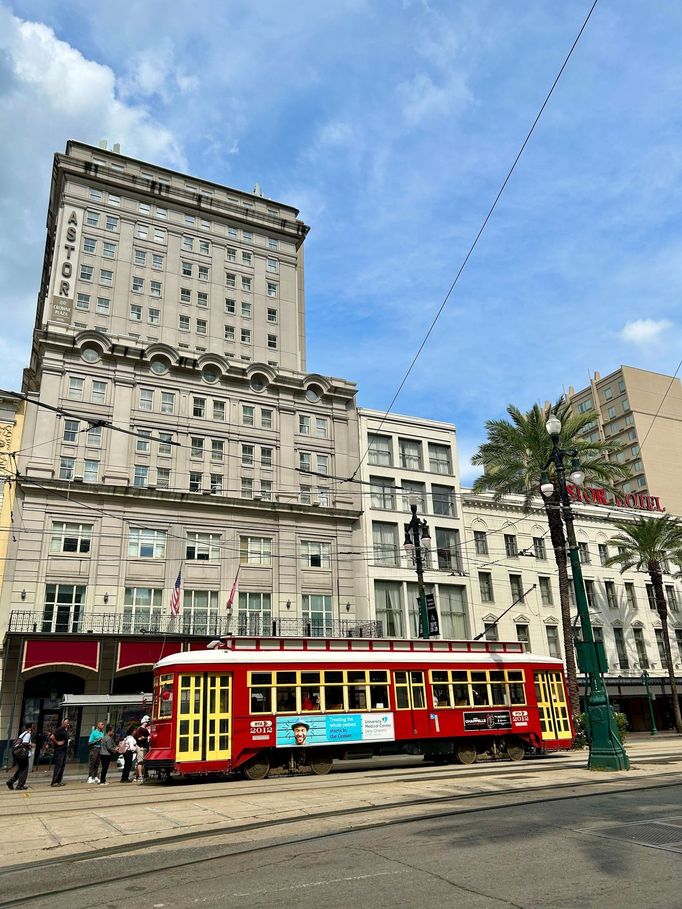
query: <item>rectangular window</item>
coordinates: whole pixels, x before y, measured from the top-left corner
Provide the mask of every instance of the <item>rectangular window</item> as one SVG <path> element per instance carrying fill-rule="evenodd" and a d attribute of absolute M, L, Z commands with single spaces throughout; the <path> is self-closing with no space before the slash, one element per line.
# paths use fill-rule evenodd
<path fill-rule="evenodd" d="M 550 578 L 546 577 L 539 577 L 539 584 L 542 606 L 553 606 L 553 597 Z"/>
<path fill-rule="evenodd" d="M 269 447 L 265 447 L 261 446 L 260 451 L 260 461 L 262 467 L 271 468 L 273 464 L 273 449 Z"/>
<path fill-rule="evenodd" d="M 311 454 L 307 452 L 299 452 L 299 470 L 303 472 L 310 473 L 312 468 Z"/>
<path fill-rule="evenodd" d="M 251 342 L 251 330 L 242 328 L 240 333 L 240 337 L 241 343 L 250 344 Z"/>
<path fill-rule="evenodd" d="M 550 657 L 561 659 L 561 651 L 559 641 L 558 626 L 554 625 L 546 625 L 546 633 L 548 648 L 548 653 Z"/>
<path fill-rule="evenodd" d="M 220 534 L 214 533 L 188 532 L 187 537 L 185 558 L 188 560 L 203 561 L 220 561 Z"/>
<path fill-rule="evenodd" d="M 63 441 L 67 443 L 71 443 L 76 442 L 80 424 L 79 421 L 66 419 L 64 422 Z"/>
<path fill-rule="evenodd" d="M 232 288 L 236 288 L 237 284 L 236 279 L 236 274 L 227 272 L 225 274 L 225 286 Z"/>
<path fill-rule="evenodd" d="M 190 331 L 190 318 L 188 315 L 184 315 L 180 314 L 179 317 L 179 321 L 178 326 L 180 331 Z"/>
<path fill-rule="evenodd" d="M 134 264 L 138 266 L 146 266 L 146 251 L 139 249 L 134 249 Z"/>
<path fill-rule="evenodd" d="M 83 252 L 91 254 L 96 254 L 96 239 L 92 237 L 84 236 L 83 239 Z"/>
<path fill-rule="evenodd" d="M 241 460 L 242 466 L 247 466 L 252 467 L 254 463 L 254 446 L 250 444 L 242 444 L 241 449 Z"/>
<path fill-rule="evenodd" d="M 163 269 L 164 261 L 164 257 L 159 254 L 152 254 L 152 265 L 153 269 L 158 270 Z"/>
<path fill-rule="evenodd" d="M 512 598 L 515 602 L 524 602 L 524 594 L 522 580 L 522 576 L 518 574 L 510 574 L 509 577 L 510 587 Z"/>
<path fill-rule="evenodd" d="M 313 541 L 300 541 L 299 550 L 302 565 L 306 568 L 314 568 L 331 569 L 331 547 L 329 543 Z"/>
<path fill-rule="evenodd" d="M 278 284 L 271 282 L 267 282 L 267 296 L 271 298 L 278 298 Z"/>
<path fill-rule="evenodd" d="M 433 484 L 432 487 L 433 511 L 434 515 L 451 516 L 455 516 L 454 495 L 454 489 L 450 487 Z"/>
<path fill-rule="evenodd" d="M 613 630 L 619 667 L 621 669 L 629 669 L 629 663 L 623 629 L 619 627 L 614 627 Z"/>
<path fill-rule="evenodd" d="M 80 267 L 79 279 L 85 281 L 92 281 L 94 268 L 92 266 L 82 265 Z"/>
<path fill-rule="evenodd" d="M 325 475 L 329 475 L 329 455 L 317 454 L 316 460 L 317 464 L 317 473 Z"/>
<path fill-rule="evenodd" d="M 598 543 L 598 553 L 601 566 L 605 566 L 608 558 L 608 549 L 607 545 L 602 543 Z"/>
<path fill-rule="evenodd" d="M 211 461 L 223 462 L 224 458 L 224 440 L 217 440 L 213 439 L 211 445 Z"/>
<path fill-rule="evenodd" d="M 241 256 L 242 264 L 249 266 L 251 266 L 253 262 L 253 253 L 249 252 L 242 251 Z"/>
<path fill-rule="evenodd" d="M 207 321 L 202 319 L 197 319 L 196 324 L 196 328 L 197 334 L 203 334 L 203 335 L 207 334 Z"/>
<path fill-rule="evenodd" d="M 487 535 L 485 531 L 474 531 L 474 535 L 475 553 L 478 555 L 488 556 L 489 552 L 487 540 Z"/>
<path fill-rule="evenodd" d="M 261 491 L 261 499 L 264 501 L 272 501 L 272 490 L 273 486 L 272 481 L 268 480 L 261 479 L 260 487 Z"/>
<path fill-rule="evenodd" d="M 69 634 L 80 632 L 86 590 L 86 586 L 62 584 L 46 584 L 45 601 L 41 631 L 46 632 Z"/>
<path fill-rule="evenodd" d="M 641 669 L 649 669 L 649 664 L 648 655 L 644 638 L 643 628 L 638 627 L 633 629 L 633 633 L 639 665 Z"/>
<path fill-rule="evenodd" d="M 645 586 L 649 608 L 652 610 L 657 610 L 655 592 L 652 584 L 648 583 Z"/>
<path fill-rule="evenodd" d="M 252 280 L 250 277 L 246 277 L 242 276 L 241 281 L 241 288 L 243 292 L 250 292 L 252 288 Z"/>
<path fill-rule="evenodd" d="M 160 310 L 155 308 L 150 308 L 148 311 L 148 323 L 154 325 L 160 324 Z"/>
<path fill-rule="evenodd" d="M 254 426 L 254 422 L 255 408 L 249 405 L 242 405 L 242 425 L 249 426 Z"/>
<path fill-rule="evenodd" d="M 331 633 L 332 625 L 332 597 L 328 595 L 305 594 L 302 598 L 302 614 L 303 620 L 309 625 L 311 636 L 326 636 Z"/>
<path fill-rule="evenodd" d="M 67 396 L 69 400 L 74 400 L 79 401 L 83 399 L 84 379 L 79 377 L 69 377 L 68 384 Z"/>
<path fill-rule="evenodd" d="M 97 314 L 105 315 L 109 315 L 110 311 L 110 298 L 98 297 L 97 302 L 96 310 Z"/>
<path fill-rule="evenodd" d="M 191 236 L 183 235 L 182 238 L 182 249 L 188 251 L 192 251 L 194 247 L 194 240 Z"/>
<path fill-rule="evenodd" d="M 168 414 L 173 414 L 175 410 L 175 392 L 161 392 L 161 413 Z"/>
<path fill-rule="evenodd" d="M 91 211 L 87 211 L 86 216 L 86 221 L 87 225 L 92 226 L 99 226 L 100 216 L 98 212 Z"/>
<path fill-rule="evenodd" d="M 209 304 L 208 293 L 200 291 L 197 294 L 197 306 L 203 308 L 207 308 Z"/>
<path fill-rule="evenodd" d="M 588 542 L 579 542 L 578 544 L 580 559 L 581 564 L 591 564 L 591 558 L 589 550 Z"/>
<path fill-rule="evenodd" d="M 151 449 L 151 431 L 147 430 L 139 430 L 136 441 L 136 452 L 148 454 Z"/>
<path fill-rule="evenodd" d="M 606 598 L 608 607 L 614 609 L 618 608 L 618 602 L 615 584 L 613 581 L 608 580 L 604 582 Z"/>
<path fill-rule="evenodd" d="M 199 253 L 205 255 L 210 255 L 210 244 L 208 240 L 199 239 Z"/>
<path fill-rule="evenodd" d="M 525 624 L 516 624 L 516 637 L 518 642 L 525 644 L 528 649 L 529 643 L 529 626 Z"/>
<path fill-rule="evenodd" d="M 679 607 L 677 594 L 675 589 L 673 585 L 665 585 L 665 593 L 668 607 L 671 611 L 676 613 L 679 612 Z"/>
<path fill-rule="evenodd" d="M 134 465 L 134 476 L 133 483 L 134 487 L 142 488 L 147 487 L 149 476 L 149 467 L 145 465 Z"/>
<path fill-rule="evenodd" d="M 159 633 L 161 629 L 163 590 L 144 587 L 126 587 L 124 597 L 123 622 L 122 632 L 153 633 Z"/>
<path fill-rule="evenodd" d="M 544 538 L 540 537 L 533 537 L 533 546 L 535 558 L 539 560 L 546 560 L 547 558 L 546 546 Z"/>
<path fill-rule="evenodd" d="M 267 429 L 272 429 L 273 425 L 273 411 L 270 409 L 261 408 L 260 415 L 261 427 Z"/>
<path fill-rule="evenodd" d="M 228 325 L 224 325 L 224 340 L 229 341 L 235 341 L 235 330 L 234 326 Z"/>
<path fill-rule="evenodd" d="M 306 415 L 299 415 L 298 420 L 298 433 L 305 435 L 311 435 L 311 417 Z"/>
<path fill-rule="evenodd" d="M 152 411 L 154 402 L 154 389 L 146 389 L 140 389 L 139 400 L 139 409 L 145 411 Z"/>
<path fill-rule="evenodd" d="M 277 349 L 278 345 L 278 341 L 277 336 L 272 334 L 267 334 L 267 345 L 268 349 Z"/>
<path fill-rule="evenodd" d="M 267 257 L 266 262 L 266 271 L 273 273 L 277 273 L 279 269 L 279 263 L 277 258 L 271 257 Z"/>
<path fill-rule="evenodd" d="M 462 564 L 459 537 L 459 531 L 454 529 L 436 528 L 436 541 L 438 567 L 440 570 L 462 572 Z"/>
<path fill-rule="evenodd" d="M 218 632 L 218 591 L 198 590 L 186 590 L 183 595 L 182 620 L 182 634 L 213 636 Z"/>
<path fill-rule="evenodd" d="M 105 404 L 107 396 L 107 383 L 102 381 L 92 381 L 91 398 L 91 402 Z"/>
<path fill-rule="evenodd" d="M 479 580 L 479 586 L 481 598 L 481 601 L 485 603 L 490 602 L 494 602 L 492 574 L 488 572 L 478 572 Z"/>
<path fill-rule="evenodd" d="M 103 249 L 102 256 L 108 258 L 115 258 L 116 254 L 116 244 L 114 243 L 104 241 L 103 245 Z"/>
<path fill-rule="evenodd" d="M 635 587 L 632 582 L 626 582 L 625 585 L 626 600 L 628 608 L 635 610 L 639 609 L 638 608 Z"/>
<path fill-rule="evenodd" d="M 249 478 L 242 478 L 241 483 L 241 497 L 244 498 L 249 499 L 253 498 L 253 480 Z"/>
<path fill-rule="evenodd" d="M 422 446 L 420 441 L 404 439 L 399 439 L 399 450 L 400 466 L 405 469 L 418 470 L 423 470 L 422 451 Z"/>
<path fill-rule="evenodd" d="M 212 473 L 210 475 L 210 490 L 212 494 L 222 493 L 223 489 L 223 478 L 222 474 Z"/>
<path fill-rule="evenodd" d="M 202 397 L 193 397 L 192 413 L 194 417 L 204 418 L 206 414 L 206 399 Z"/>
<path fill-rule="evenodd" d="M 595 584 L 593 580 L 584 580 L 585 592 L 589 609 L 598 610 L 598 605 L 597 600 Z"/>
<path fill-rule="evenodd" d="M 100 274 L 99 283 L 102 285 L 109 286 L 113 286 L 113 271 L 109 270 L 101 269 Z"/>
<path fill-rule="evenodd" d="M 510 534 L 504 534 L 505 551 L 507 558 L 517 558 L 518 556 L 517 536 Z"/>
<path fill-rule="evenodd" d="M 370 476 L 370 500 L 372 508 L 384 510 L 396 510 L 396 502 L 394 486 L 394 481 L 389 478 Z"/>
<path fill-rule="evenodd" d="M 430 470 L 435 473 L 452 475 L 451 452 L 450 447 L 433 443 L 428 443 L 429 460 Z"/>
<path fill-rule="evenodd" d="M 204 453 L 204 442 L 203 438 L 199 437 L 191 437 L 191 457 L 197 459 L 203 459 Z"/>
<path fill-rule="evenodd" d="M 129 317 L 131 321 L 142 321 L 142 305 L 132 304 L 131 303 Z"/>
<path fill-rule="evenodd" d="M 398 541 L 398 528 L 396 524 L 381 522 L 372 522 L 373 548 L 375 564 L 393 567 L 400 567 L 400 551 Z"/>
<path fill-rule="evenodd" d="M 75 459 L 72 457 L 61 457 L 60 462 L 59 479 L 70 481 L 73 480 L 75 464 Z"/>
<path fill-rule="evenodd" d="M 272 562 L 272 539 L 270 538 L 245 536 L 240 538 L 240 564 L 244 565 L 259 566 L 271 566 Z"/>
<path fill-rule="evenodd" d="M 390 467 L 393 465 L 392 452 L 392 441 L 390 437 L 376 435 L 370 434 L 368 438 L 368 463 L 372 466 L 386 466 Z"/>
<path fill-rule="evenodd" d="M 277 323 L 278 319 L 277 310 L 273 308 L 267 308 L 267 321 L 270 323 Z"/>
<path fill-rule="evenodd" d="M 166 555 L 167 531 L 148 528 L 141 528 L 131 527 L 128 546 L 128 558 L 156 559 L 165 559 Z"/>
<path fill-rule="evenodd" d="M 225 402 L 221 400 L 216 400 L 214 399 L 212 403 L 212 412 L 213 420 L 220 421 L 224 421 L 226 412 L 225 407 Z"/>
<path fill-rule="evenodd" d="M 162 286 L 161 282 L 155 281 L 150 281 L 150 296 L 160 297 L 161 295 Z"/>
<path fill-rule="evenodd" d="M 250 319 L 252 314 L 252 304 L 244 301 L 241 304 L 241 313 L 242 317 Z"/>
<path fill-rule="evenodd" d="M 238 618 L 237 633 L 245 635 L 259 635 L 272 633 L 271 602 L 271 593 L 265 593 L 240 591 L 238 601 Z M 251 691 L 251 713 L 264 712 L 273 713 L 270 693 L 272 689 L 268 688 L 254 687 Z M 252 678 L 265 675 L 272 675 L 268 673 L 252 673 Z"/>
<path fill-rule="evenodd" d="M 102 426 L 96 426 L 87 430 L 86 435 L 86 447 L 98 448 L 101 447 L 102 439 Z"/>
<path fill-rule="evenodd" d="M 142 293 L 144 290 L 144 279 L 140 277 L 134 276 L 132 280 L 132 293 Z"/>
<path fill-rule="evenodd" d="M 50 545 L 50 553 L 67 553 L 88 554 L 91 550 L 93 524 L 88 524 L 61 522 L 54 522 L 52 526 Z"/>
<path fill-rule="evenodd" d="M 419 512 L 426 512 L 425 484 L 404 480 L 401 482 L 402 496 L 402 506 L 404 511 L 409 512 L 411 509 L 411 501 L 415 502 Z"/>
<path fill-rule="evenodd" d="M 203 475 L 201 471 L 190 471 L 189 476 L 189 491 L 191 492 L 198 493 L 202 491 Z"/>

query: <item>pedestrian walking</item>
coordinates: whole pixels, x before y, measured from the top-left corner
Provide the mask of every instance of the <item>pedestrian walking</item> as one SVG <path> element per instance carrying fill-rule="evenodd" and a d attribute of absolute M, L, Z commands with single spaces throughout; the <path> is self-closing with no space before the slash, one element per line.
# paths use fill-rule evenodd
<path fill-rule="evenodd" d="M 130 725 L 123 740 L 125 749 L 123 752 L 123 765 L 120 783 L 131 783 L 130 774 L 132 767 L 133 759 L 137 751 L 137 743 L 133 734 L 135 727 Z M 119 747 L 120 750 L 120 742 Z"/>
<path fill-rule="evenodd" d="M 104 735 L 104 723 L 100 720 L 93 729 L 90 735 L 88 744 L 89 746 L 89 767 L 87 784 L 91 784 L 99 782 L 98 771 L 100 760 L 100 753 L 101 741 Z"/>
<path fill-rule="evenodd" d="M 53 747 L 54 765 L 51 786 L 64 786 L 63 777 L 69 739 L 69 732 L 70 724 L 68 719 L 64 719 L 59 727 L 50 735 L 50 742 Z"/>
<path fill-rule="evenodd" d="M 100 750 L 100 757 L 101 767 L 99 785 L 108 785 L 106 778 L 109 767 L 112 760 L 117 754 L 117 747 L 113 735 L 113 727 L 108 723 L 101 741 Z"/>
<path fill-rule="evenodd" d="M 24 730 L 13 744 L 12 751 L 17 768 L 14 774 L 6 783 L 8 789 L 25 790 L 29 788 L 26 784 L 28 775 L 29 765 L 32 748 L 32 733 L 33 727 L 31 723 L 26 723 Z"/>
<path fill-rule="evenodd" d="M 149 748 L 150 731 L 149 726 L 151 718 L 147 715 L 142 717 L 141 724 L 133 734 L 137 744 L 137 754 L 136 777 L 135 781 L 141 784 L 146 776 L 146 770 L 144 762 Z"/>

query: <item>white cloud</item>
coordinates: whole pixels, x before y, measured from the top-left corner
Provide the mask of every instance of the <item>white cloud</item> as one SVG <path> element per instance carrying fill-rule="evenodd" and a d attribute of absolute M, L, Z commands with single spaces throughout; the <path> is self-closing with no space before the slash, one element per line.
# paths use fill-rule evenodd
<path fill-rule="evenodd" d="M 173 133 L 155 120 L 144 106 L 127 103 L 121 95 L 119 79 L 111 68 L 86 58 L 44 24 L 19 19 L 0 3 L 0 121 L 6 126 L 0 133 L 0 205 L 5 223 L 14 227 L 0 233 L 0 272 L 3 276 L 3 292 L 0 303 L 3 331 L 0 385 L 16 387 L 20 381 L 20 364 L 27 364 L 45 239 L 45 221 L 53 153 L 64 149 L 67 139 L 79 139 L 96 145 L 102 137 L 121 144 L 124 153 L 174 167 L 186 167 L 185 157 Z"/>
<path fill-rule="evenodd" d="M 666 319 L 655 320 L 653 319 L 635 319 L 627 322 L 621 331 L 620 336 L 622 340 L 639 345 L 644 346 L 649 345 L 660 340 L 662 333 L 671 328 L 673 323 Z"/>

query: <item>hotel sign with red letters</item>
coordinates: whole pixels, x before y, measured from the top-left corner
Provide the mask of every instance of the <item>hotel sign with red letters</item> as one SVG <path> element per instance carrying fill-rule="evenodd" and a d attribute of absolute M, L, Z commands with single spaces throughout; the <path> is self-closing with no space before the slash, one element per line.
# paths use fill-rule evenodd
<path fill-rule="evenodd" d="M 605 506 L 611 508 L 624 508 L 655 512 L 665 512 L 665 507 L 661 505 L 659 497 L 640 493 L 631 493 L 620 495 L 614 495 L 599 487 L 580 487 L 567 483 L 566 486 L 568 494 L 572 502 L 592 505 Z"/>

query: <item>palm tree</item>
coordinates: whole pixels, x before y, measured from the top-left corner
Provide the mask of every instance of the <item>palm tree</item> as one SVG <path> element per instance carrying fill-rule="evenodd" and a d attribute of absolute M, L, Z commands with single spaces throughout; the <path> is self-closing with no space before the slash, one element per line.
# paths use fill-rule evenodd
<path fill-rule="evenodd" d="M 568 402 L 562 399 L 552 406 L 548 403 L 543 407 L 537 404 L 525 414 L 512 404 L 506 409 L 510 419 L 486 420 L 487 441 L 482 444 L 472 459 L 472 463 L 483 467 L 484 473 L 473 484 L 473 492 L 493 491 L 497 500 L 507 494 L 525 495 L 525 511 L 531 511 L 532 503 L 540 497 L 544 505 L 557 567 L 567 680 L 571 710 L 575 717 L 580 711 L 579 691 L 577 680 L 570 601 L 566 539 L 561 514 L 559 488 L 554 475 L 554 465 L 550 465 L 549 472 L 554 484 L 554 492 L 547 499 L 540 495 L 540 477 L 552 450 L 552 442 L 544 424 L 552 412 L 561 420 L 560 445 L 562 449 L 574 449 L 579 457 L 586 481 L 613 490 L 613 484 L 629 476 L 628 468 L 607 459 L 622 449 L 622 445 L 612 440 L 592 440 L 581 433 L 594 418 L 594 413 L 574 414 Z"/>
<path fill-rule="evenodd" d="M 621 573 L 632 568 L 648 572 L 654 592 L 657 611 L 661 622 L 666 664 L 671 690 L 676 733 L 682 734 L 682 720 L 671 651 L 668 624 L 668 611 L 663 588 L 662 567 L 668 560 L 682 566 L 682 523 L 671 515 L 666 514 L 655 518 L 640 517 L 633 521 L 615 521 L 614 526 L 620 532 L 607 543 L 618 548 L 618 553 L 607 559 L 606 565 L 619 565 Z"/>

